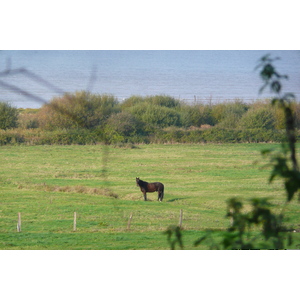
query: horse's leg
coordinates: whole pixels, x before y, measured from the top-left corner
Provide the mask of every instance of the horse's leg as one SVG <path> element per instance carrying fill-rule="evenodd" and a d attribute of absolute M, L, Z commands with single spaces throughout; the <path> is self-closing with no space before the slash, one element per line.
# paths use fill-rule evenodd
<path fill-rule="evenodd" d="M 161 191 L 158 191 L 158 201 L 162 202 L 163 196 L 163 191 L 159 190 Z"/>
<path fill-rule="evenodd" d="M 162 188 L 159 192 L 159 201 L 162 202 L 164 195 L 164 191 Z"/>
<path fill-rule="evenodd" d="M 148 201 L 147 200 L 146 192 L 143 192 L 144 196 L 144 201 Z"/>

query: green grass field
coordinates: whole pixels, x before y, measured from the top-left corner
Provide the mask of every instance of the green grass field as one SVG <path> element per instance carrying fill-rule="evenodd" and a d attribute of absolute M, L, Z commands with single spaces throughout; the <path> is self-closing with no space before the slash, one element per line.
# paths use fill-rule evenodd
<path fill-rule="evenodd" d="M 270 168 L 263 168 L 266 164 L 259 153 L 262 149 L 279 147 L 273 144 L 232 144 L 220 145 L 205 144 L 201 145 L 140 145 L 136 148 L 117 148 L 99 145 L 89 146 L 1 146 L 0 192 L 0 249 L 170 249 L 164 231 L 171 225 L 178 225 L 180 209 L 183 209 L 183 234 L 184 249 L 207 249 L 207 245 L 193 246 L 194 241 L 208 229 L 226 229 L 229 225 L 229 220 L 225 218 L 226 210 L 226 200 L 232 196 L 251 197 L 270 197 L 275 205 L 284 202 L 285 196 L 282 184 L 278 179 L 270 185 L 268 181 Z M 165 186 L 165 197 L 163 203 L 157 202 L 157 193 L 148 194 L 148 202 L 143 201 L 143 196 L 135 182 L 136 176 L 147 181 L 161 181 Z M 286 209 L 287 225 L 299 229 L 299 203 L 295 199 Z M 22 232 L 17 232 L 18 211 L 22 213 Z M 299 248 L 300 240 L 298 231 L 294 236 L 294 245 L 290 248 Z M 73 231 L 73 213 L 77 212 L 77 231 Z M 127 229 L 128 219 L 132 213 L 130 230 Z"/>

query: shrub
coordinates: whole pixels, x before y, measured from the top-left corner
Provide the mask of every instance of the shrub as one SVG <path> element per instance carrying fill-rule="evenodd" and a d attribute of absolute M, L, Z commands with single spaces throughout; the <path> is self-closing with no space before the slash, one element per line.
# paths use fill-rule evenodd
<path fill-rule="evenodd" d="M 39 121 L 41 128 L 48 130 L 63 129 L 74 129 L 81 128 L 92 129 L 104 123 L 111 114 L 120 111 L 118 102 L 112 95 L 104 95 L 92 94 L 88 92 L 82 91 L 71 94 L 66 94 L 61 97 L 55 98 L 48 104 L 44 105 L 40 110 L 39 115 Z"/>
<path fill-rule="evenodd" d="M 241 119 L 239 123 L 239 126 L 243 128 L 250 129 L 256 128 L 265 129 L 275 129 L 276 120 L 275 118 L 274 111 L 267 107 L 260 107 L 262 108 L 255 109 L 253 108 L 246 113 Z"/>
<path fill-rule="evenodd" d="M 121 106 L 120 104 L 122 110 L 125 110 L 141 103 L 145 102 L 145 101 L 144 97 L 136 95 L 134 95 L 124 100 L 121 104 Z"/>
<path fill-rule="evenodd" d="M 135 117 L 146 124 L 146 130 L 151 131 L 156 127 L 161 128 L 172 126 L 180 126 L 180 116 L 178 112 L 174 108 L 170 108 L 146 103 L 140 103 L 129 110 Z"/>
<path fill-rule="evenodd" d="M 13 128 L 17 127 L 18 113 L 18 112 L 17 108 L 12 107 L 9 103 L 4 102 L 0 102 L 0 129 L 6 129 Z"/>
<path fill-rule="evenodd" d="M 144 133 L 144 124 L 140 121 L 133 115 L 131 113 L 124 111 L 126 112 L 121 112 L 116 114 L 112 114 L 108 119 L 105 126 L 107 130 L 118 132 L 120 134 L 124 136 L 130 136 L 142 134 Z"/>
<path fill-rule="evenodd" d="M 170 96 L 164 95 L 154 95 L 156 96 L 151 96 L 145 97 L 145 102 L 160 106 L 171 108 L 179 107 L 180 105 L 180 101 Z"/>
<path fill-rule="evenodd" d="M 236 102 L 232 102 L 219 104 L 214 108 L 213 106 L 212 110 L 212 114 L 215 118 L 218 123 L 218 126 L 223 128 L 232 129 L 236 128 L 239 121 L 246 112 L 248 111 L 249 107 L 248 105 L 239 100 L 234 101 Z"/>
<path fill-rule="evenodd" d="M 134 95 L 122 101 L 121 106 L 122 110 L 126 110 L 127 109 L 140 104 L 143 103 L 151 104 L 160 106 L 172 108 L 179 107 L 180 105 L 180 101 L 170 96 L 164 95 L 147 96 L 143 97 L 143 96 Z"/>
<path fill-rule="evenodd" d="M 200 127 L 202 125 L 206 124 L 210 125 L 214 125 L 215 121 L 212 115 L 212 110 L 210 106 L 201 104 L 195 104 L 193 105 L 184 105 L 180 108 L 181 122 L 182 126 L 186 128 L 192 126 Z"/>

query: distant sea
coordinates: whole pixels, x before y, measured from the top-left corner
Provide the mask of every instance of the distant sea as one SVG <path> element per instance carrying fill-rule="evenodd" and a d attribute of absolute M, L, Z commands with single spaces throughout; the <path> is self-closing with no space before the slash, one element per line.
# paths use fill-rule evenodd
<path fill-rule="evenodd" d="M 140 50 L 124 51 L 88 51 L 84 50 L 76 51 L 17 51 L 0 51 L 0 101 L 9 101 L 16 107 L 31 108 L 38 108 L 43 104 L 33 99 L 31 94 L 46 102 L 50 101 L 53 97 L 61 95 L 65 92 L 74 92 L 80 90 L 88 90 L 93 93 L 105 93 L 112 94 L 121 101 L 133 95 L 139 95 L 143 96 L 163 94 L 187 101 L 220 101 L 240 99 L 244 101 L 251 101 L 271 97 L 267 90 L 262 94 L 257 93 L 262 85 L 258 72 L 254 70 L 260 58 L 269 52 L 274 57 L 281 57 L 274 63 L 279 73 L 289 75 L 289 80 L 283 82 L 283 92 L 294 92 L 299 102 L 300 98 L 300 51 L 202 51 L 161 50 L 153 51 Z M 47 84 L 32 77 L 28 77 L 26 73 L 14 72 L 4 75 L 2 71 L 24 68 L 34 74 L 40 79 L 46 80 Z M 6 85 L 17 87 L 12 89 Z M 24 96 L 24 91 L 28 93 Z"/>

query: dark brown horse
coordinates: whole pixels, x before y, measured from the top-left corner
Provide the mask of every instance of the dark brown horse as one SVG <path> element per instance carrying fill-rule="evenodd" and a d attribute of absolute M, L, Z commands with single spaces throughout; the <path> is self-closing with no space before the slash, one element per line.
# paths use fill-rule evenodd
<path fill-rule="evenodd" d="M 140 178 L 136 178 L 136 182 L 137 186 L 139 186 L 144 196 L 144 200 L 147 201 L 147 198 L 146 193 L 149 192 L 153 192 L 157 191 L 158 193 L 158 201 L 162 202 L 164 195 L 164 186 L 163 184 L 159 182 L 149 183 L 139 179 Z"/>

